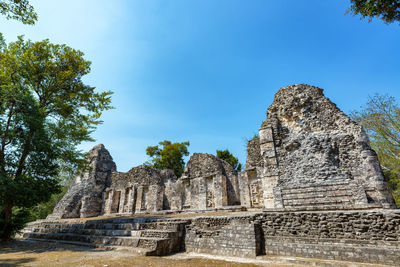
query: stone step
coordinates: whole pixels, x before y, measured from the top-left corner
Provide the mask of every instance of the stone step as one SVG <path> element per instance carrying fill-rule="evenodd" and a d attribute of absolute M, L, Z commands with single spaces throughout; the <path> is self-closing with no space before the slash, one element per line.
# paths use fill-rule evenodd
<path fill-rule="evenodd" d="M 68 234 L 68 233 L 81 235 L 102 236 L 123 236 L 144 237 L 167 238 L 179 238 L 179 233 L 175 231 L 169 230 L 148 229 L 144 230 L 117 230 L 95 229 L 91 229 L 69 228 L 47 228 L 39 227 L 34 229 L 30 232 L 39 233 L 43 233 L 54 234 L 58 233 L 63 234 Z"/>
<path fill-rule="evenodd" d="M 139 222 L 121 223 L 104 222 L 98 223 L 74 223 L 52 222 L 45 222 L 35 226 L 37 227 L 43 228 L 60 229 L 93 229 L 116 230 L 141 230 L 150 229 L 167 230 L 178 231 L 186 223 L 182 222 L 176 222 L 162 221 L 160 222 L 155 222 L 141 223 Z"/>
<path fill-rule="evenodd" d="M 155 230 L 164 230 L 179 231 L 185 224 L 183 223 L 173 222 L 153 222 L 155 223 L 150 223 L 140 224 L 138 228 L 140 230 L 154 229 Z"/>
<path fill-rule="evenodd" d="M 43 239 L 56 240 L 69 241 L 84 242 L 88 243 L 106 245 L 123 246 L 142 247 L 140 248 L 156 249 L 162 243 L 169 240 L 167 239 L 147 237 L 142 237 L 110 236 L 95 236 L 83 235 L 68 233 L 37 233 L 33 232 L 31 233 L 26 233 L 22 236 L 25 238 L 36 239 Z"/>
<path fill-rule="evenodd" d="M 287 208 L 291 207 L 306 206 L 317 206 L 315 205 L 321 206 L 326 205 L 345 204 L 350 204 L 353 202 L 349 199 L 317 199 L 313 200 L 298 201 L 288 200 L 290 201 L 286 200 L 284 202 L 284 206 Z"/>
<path fill-rule="evenodd" d="M 282 193 L 287 194 L 307 193 L 318 192 L 327 192 L 345 190 L 351 190 L 351 188 L 349 184 L 344 184 L 340 185 L 323 185 L 305 186 L 301 186 L 294 188 L 282 188 L 281 191 Z"/>
<path fill-rule="evenodd" d="M 295 193 L 289 194 L 282 194 L 282 199 L 285 200 L 291 200 L 304 199 L 323 198 L 342 197 L 348 197 L 352 198 L 354 194 L 353 192 L 349 191 L 339 191 L 341 192 L 335 191 L 330 191 L 332 192 L 324 193 L 319 193 L 315 192 L 311 193 L 303 193 L 293 194 Z"/>
<path fill-rule="evenodd" d="M 55 229 L 94 229 L 115 230 L 137 230 L 140 224 L 136 223 L 120 223 L 116 224 L 112 223 L 78 223 L 74 224 L 58 223 L 44 223 L 40 224 L 41 229 L 42 228 Z"/>
<path fill-rule="evenodd" d="M 34 242 L 50 242 L 68 244 L 72 245 L 89 247 L 96 248 L 104 249 L 106 250 L 125 251 L 129 252 L 135 255 L 142 256 L 150 256 L 157 255 L 157 254 L 156 250 L 152 249 L 136 247 L 126 246 L 120 246 L 106 245 L 96 244 L 84 242 L 72 241 L 60 240 L 56 240 L 32 238 L 26 238 L 25 241 Z"/>
<path fill-rule="evenodd" d="M 36 228 L 31 232 L 40 233 L 72 233 L 82 235 L 103 236 L 131 236 L 131 230 L 117 230 L 95 229 L 90 229 L 68 228 L 48 228 L 38 227 L 40 228 Z"/>
<path fill-rule="evenodd" d="M 141 230 L 131 231 L 131 236 L 140 237 L 145 237 L 164 238 L 179 238 L 179 232 L 174 231 L 170 230 L 159 230 L 151 229 L 147 229 L 145 230 Z"/>

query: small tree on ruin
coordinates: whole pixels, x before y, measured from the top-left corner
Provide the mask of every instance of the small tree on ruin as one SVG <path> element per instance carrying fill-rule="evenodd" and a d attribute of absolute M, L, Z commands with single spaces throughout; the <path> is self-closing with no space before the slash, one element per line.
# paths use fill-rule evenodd
<path fill-rule="evenodd" d="M 216 152 L 216 156 L 221 159 L 224 160 L 230 164 L 235 170 L 240 172 L 242 168 L 242 166 L 237 157 L 233 156 L 228 149 L 224 150 L 217 150 Z"/>
<path fill-rule="evenodd" d="M 185 163 L 183 157 L 189 155 L 188 149 L 187 149 L 190 144 L 189 142 L 175 143 L 171 143 L 171 141 L 166 140 L 158 143 L 161 147 L 157 146 L 159 145 L 154 146 L 150 146 L 146 148 L 146 154 L 151 157 L 151 161 L 148 164 L 152 167 L 158 169 L 169 169 L 173 170 L 176 176 L 179 177 L 181 176 L 184 170 Z"/>

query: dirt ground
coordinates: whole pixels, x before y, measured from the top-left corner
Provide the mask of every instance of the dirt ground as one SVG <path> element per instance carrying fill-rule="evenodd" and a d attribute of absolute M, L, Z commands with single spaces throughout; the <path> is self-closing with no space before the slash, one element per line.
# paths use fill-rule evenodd
<path fill-rule="evenodd" d="M 256 259 L 247 259 L 219 256 L 215 256 L 190 253 L 180 253 L 169 256 L 159 257 L 149 257 L 139 256 L 127 251 L 119 251 L 98 249 L 54 242 L 35 242 L 17 239 L 11 242 L 0 244 L 0 267 L 20 266 L 55 267 L 73 267 L 77 266 L 92 267 L 148 266 L 155 267 L 241 267 L 247 267 L 266 266 L 270 267 L 287 266 L 327 266 L 331 267 L 342 266 L 378 266 L 370 264 L 351 263 L 300 258 L 288 257 L 261 256 Z"/>
<path fill-rule="evenodd" d="M 182 255 L 163 257 L 152 257 L 136 256 L 129 252 L 111 251 L 58 243 L 48 242 L 30 242 L 17 240 L 12 242 L 0 245 L 0 266 L 41 266 L 39 267 L 55 266 L 59 267 L 64 266 L 106 267 L 127 266 L 180 267 L 196 267 L 200 266 L 209 267 L 224 267 L 231 266 L 250 267 L 261 266 L 256 264 L 246 263 L 238 263 L 199 257 L 191 258 Z M 274 265 L 278 267 L 283 265 Z"/>

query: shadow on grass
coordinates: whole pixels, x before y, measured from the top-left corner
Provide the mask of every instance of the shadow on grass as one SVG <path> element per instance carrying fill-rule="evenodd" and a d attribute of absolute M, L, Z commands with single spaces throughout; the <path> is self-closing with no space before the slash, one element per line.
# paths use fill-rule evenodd
<path fill-rule="evenodd" d="M 42 253 L 59 251 L 83 252 L 81 251 L 94 252 L 102 252 L 106 251 L 105 249 L 93 248 L 95 247 L 80 246 L 71 244 L 55 242 L 36 241 L 26 240 L 17 240 L 19 239 L 4 243 L 0 243 L 0 266 L 3 266 L 1 261 L 5 261 L 1 257 L 1 255 L 12 253 Z"/>
<path fill-rule="evenodd" d="M 36 260 L 35 258 L 25 258 L 21 259 L 0 259 L 0 266 L 5 267 L 21 266 L 22 264 L 26 264 L 32 262 Z"/>

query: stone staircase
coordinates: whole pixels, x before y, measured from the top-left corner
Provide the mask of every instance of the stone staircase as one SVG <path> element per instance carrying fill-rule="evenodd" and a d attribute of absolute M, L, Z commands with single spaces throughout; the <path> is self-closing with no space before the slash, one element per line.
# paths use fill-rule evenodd
<path fill-rule="evenodd" d="M 334 208 L 354 205 L 355 199 L 354 200 L 355 189 L 350 183 L 343 181 L 344 182 L 328 183 L 305 185 L 301 185 L 294 187 L 289 187 L 281 188 L 280 193 L 282 200 L 283 207 L 288 209 L 299 208 L 331 207 Z"/>
<path fill-rule="evenodd" d="M 159 256 L 177 252 L 182 250 L 182 241 L 187 221 L 170 219 L 160 220 L 137 218 L 132 219 L 115 219 L 93 220 L 79 221 L 81 220 L 57 221 L 44 221 L 29 225 L 24 229 L 22 237 L 30 240 L 49 241 L 54 241 L 80 245 L 111 249 L 124 249 L 135 252 L 140 255 L 153 256 Z"/>

